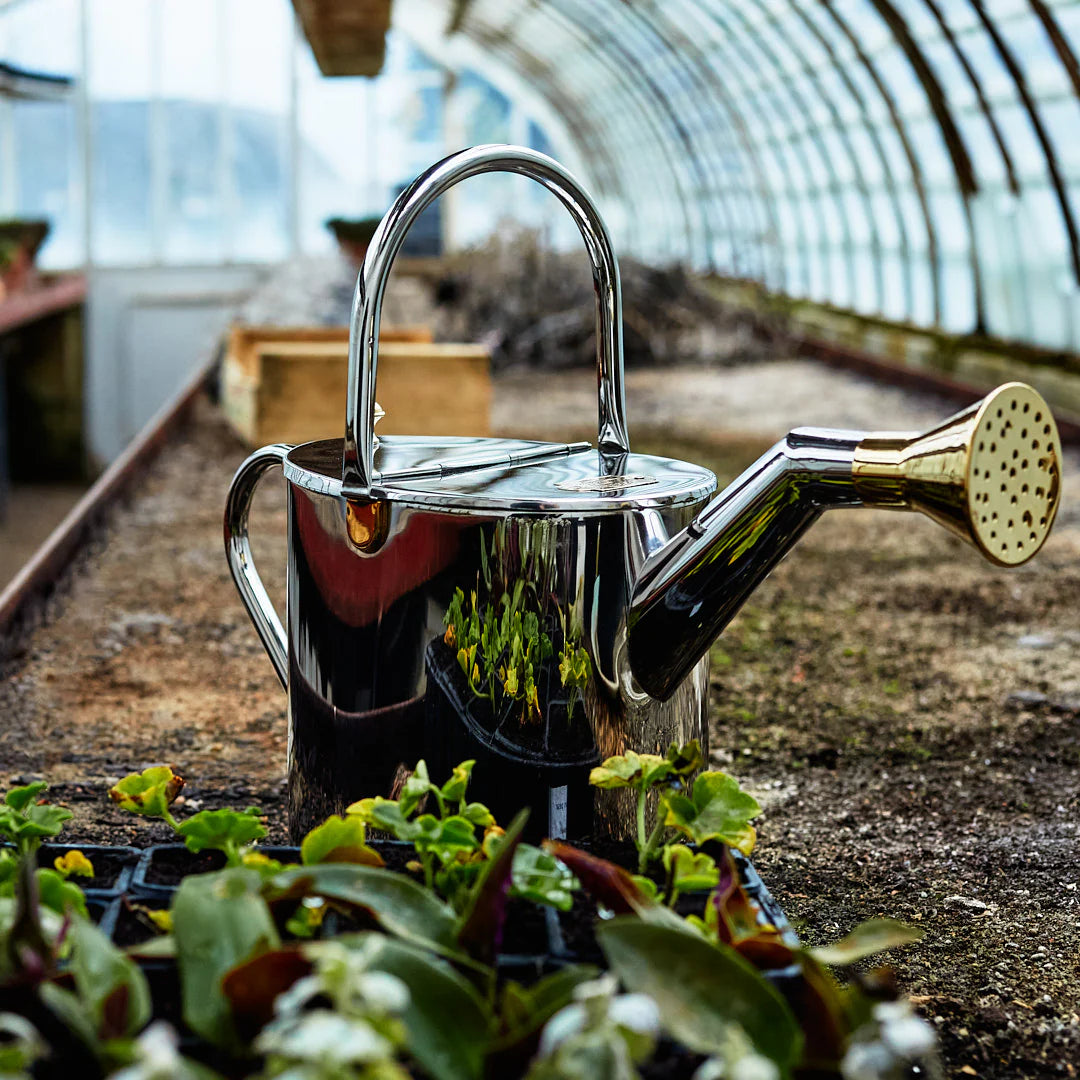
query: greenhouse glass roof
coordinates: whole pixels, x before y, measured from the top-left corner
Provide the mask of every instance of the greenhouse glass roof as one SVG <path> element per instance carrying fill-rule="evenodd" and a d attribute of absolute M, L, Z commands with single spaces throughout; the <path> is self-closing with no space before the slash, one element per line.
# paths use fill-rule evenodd
<path fill-rule="evenodd" d="M 526 142 L 558 156 L 593 189 L 623 253 L 754 282 L 775 293 L 920 326 L 1080 352 L 1080 0 L 394 0 L 384 71 L 375 80 L 321 78 L 284 0 L 0 0 L 0 61 L 74 76 L 78 90 L 72 102 L 19 104 L 0 98 L 0 214 L 47 213 L 54 222 L 48 265 L 262 260 L 323 249 L 327 215 L 379 213 L 423 165 L 472 141 Z M 446 210 L 453 242 L 472 242 L 508 214 L 536 224 L 546 212 L 541 202 L 484 178 Z M 574 240 L 568 221 L 546 226 L 556 243 Z"/>
<path fill-rule="evenodd" d="M 541 93 L 561 116 L 601 201 L 618 204 L 622 247 L 648 258 L 682 259 L 720 274 L 762 281 L 769 289 L 903 321 L 1069 348 L 1080 342 L 1080 0 L 619 0 L 397 0 L 395 24 L 446 22 Z"/>

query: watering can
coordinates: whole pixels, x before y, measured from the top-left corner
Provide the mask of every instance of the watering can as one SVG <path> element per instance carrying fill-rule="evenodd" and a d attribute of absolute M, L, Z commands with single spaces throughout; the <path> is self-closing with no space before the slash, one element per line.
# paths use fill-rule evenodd
<path fill-rule="evenodd" d="M 590 196 L 560 164 L 530 149 L 483 145 L 446 157 L 404 190 L 376 230 L 356 284 L 352 313 L 344 438 L 261 448 L 242 463 L 230 487 L 224 518 L 229 568 L 289 701 L 288 800 L 293 838 L 362 796 L 394 796 L 419 758 L 439 782 L 459 760 L 476 760 L 470 798 L 488 803 L 501 820 L 530 804 L 534 834 L 632 836 L 635 816 L 624 791 L 593 792 L 586 780 L 593 763 L 628 749 L 662 754 L 671 742 L 707 741 L 708 649 L 749 595 L 825 509 L 862 507 L 922 511 L 1001 566 L 1017 566 L 1038 552 L 1052 526 L 1061 491 L 1061 446 L 1049 407 L 1031 387 L 1010 382 L 932 430 L 918 435 L 800 428 L 791 432 L 718 495 L 715 475 L 697 464 L 632 452 L 625 418 L 620 280 L 610 236 Z M 598 431 L 597 446 L 506 438 L 375 436 L 379 316 L 390 269 L 410 227 L 434 199 L 460 180 L 492 170 L 526 175 L 550 190 L 574 218 L 586 246 L 596 294 Z M 288 483 L 287 626 L 278 618 L 254 567 L 248 539 L 248 512 L 257 481 L 270 468 L 281 468 Z"/>

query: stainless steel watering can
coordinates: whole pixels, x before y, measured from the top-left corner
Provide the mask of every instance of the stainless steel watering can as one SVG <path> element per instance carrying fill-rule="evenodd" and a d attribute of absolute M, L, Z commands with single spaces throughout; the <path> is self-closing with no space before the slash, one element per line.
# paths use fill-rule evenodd
<path fill-rule="evenodd" d="M 631 452 L 625 420 L 620 282 L 610 236 L 591 198 L 556 161 L 525 148 L 484 145 L 452 155 L 428 170 L 403 192 L 377 229 L 357 281 L 352 311 L 345 438 L 263 448 L 246 459 L 231 484 L 225 515 L 225 546 L 235 583 L 289 698 L 289 809 L 294 837 L 359 797 L 392 793 L 421 756 L 436 779 L 460 759 L 477 758 L 471 797 L 487 802 L 503 820 L 527 803 L 536 833 L 631 835 L 634 815 L 617 791 L 593 794 L 586 781 L 592 763 L 627 749 L 662 753 L 671 741 L 706 740 L 708 648 L 753 590 L 823 510 L 834 506 L 921 510 L 973 544 L 992 562 L 1011 567 L 1033 556 L 1048 535 L 1059 501 L 1061 448 L 1050 409 L 1032 388 L 1012 382 L 923 436 L 800 429 L 792 432 L 711 501 L 717 479 L 699 465 Z M 534 178 L 559 198 L 578 225 L 591 263 L 596 299 L 599 424 L 597 446 L 488 438 L 375 437 L 379 315 L 389 272 L 410 226 L 435 198 L 458 181 L 488 171 L 508 171 Z M 281 467 L 288 482 L 288 630 L 272 607 L 252 562 L 246 519 L 256 482 L 271 467 Z"/>

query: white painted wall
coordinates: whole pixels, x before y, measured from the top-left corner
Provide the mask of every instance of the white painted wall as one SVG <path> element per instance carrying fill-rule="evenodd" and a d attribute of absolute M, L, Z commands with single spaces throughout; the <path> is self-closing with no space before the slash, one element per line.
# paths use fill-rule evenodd
<path fill-rule="evenodd" d="M 215 350 L 233 312 L 266 274 L 266 268 L 236 265 L 180 268 L 96 269 L 89 274 L 87 303 L 85 401 L 89 454 L 99 464 L 107 464 L 117 455 L 166 401 L 174 395 Z"/>

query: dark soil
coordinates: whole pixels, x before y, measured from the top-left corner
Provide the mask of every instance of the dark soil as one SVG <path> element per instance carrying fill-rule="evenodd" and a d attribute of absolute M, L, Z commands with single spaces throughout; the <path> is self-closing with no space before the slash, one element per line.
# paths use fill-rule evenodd
<path fill-rule="evenodd" d="M 753 861 L 808 943 L 832 941 L 865 918 L 890 914 L 925 928 L 926 940 L 891 957 L 903 986 L 941 1034 L 947 1076 L 1011 1079 L 1073 1076 L 1080 1057 L 1080 513 L 1080 460 L 1071 452 L 1065 463 L 1065 502 L 1046 548 L 1030 565 L 998 571 L 929 521 L 911 515 L 842 511 L 824 516 L 739 615 L 713 650 L 712 762 L 748 783 L 765 808 Z M 221 545 L 221 515 L 228 479 L 245 452 L 208 406 L 173 444 L 48 604 L 42 625 L 10 642 L 0 693 L 0 780 L 10 785 L 43 776 L 76 814 L 65 840 L 133 844 L 173 841 L 170 829 L 116 811 L 103 794 L 110 783 L 132 770 L 167 760 L 188 778 L 188 808 L 258 805 L 268 813 L 274 842 L 284 841 L 285 701 L 228 577 Z M 703 461 L 728 478 L 795 422 L 911 429 L 953 408 L 803 364 L 786 362 L 752 370 L 635 372 L 628 375 L 629 414 L 636 448 Z M 496 412 L 515 433 L 579 439 L 595 433 L 595 385 L 590 373 L 514 377 L 497 387 Z M 283 599 L 285 510 L 280 481 L 266 480 L 251 516 L 256 558 L 272 596 Z"/>
<path fill-rule="evenodd" d="M 163 910 L 169 907 L 169 900 L 148 898 L 130 899 L 126 898 L 121 902 L 113 938 L 114 943 L 125 948 L 136 945 L 140 945 L 160 935 L 152 920 L 140 909 Z"/>

